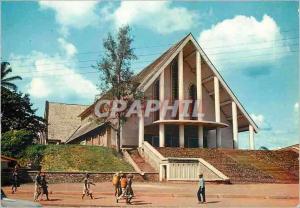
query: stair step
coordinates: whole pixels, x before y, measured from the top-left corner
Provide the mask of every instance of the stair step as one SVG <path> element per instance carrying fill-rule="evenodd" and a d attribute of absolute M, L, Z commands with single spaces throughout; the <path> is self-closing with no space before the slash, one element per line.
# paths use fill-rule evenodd
<path fill-rule="evenodd" d="M 138 166 L 143 172 L 156 172 L 154 168 L 144 160 L 137 150 L 131 150 L 129 151 L 128 151 L 131 157 Z"/>

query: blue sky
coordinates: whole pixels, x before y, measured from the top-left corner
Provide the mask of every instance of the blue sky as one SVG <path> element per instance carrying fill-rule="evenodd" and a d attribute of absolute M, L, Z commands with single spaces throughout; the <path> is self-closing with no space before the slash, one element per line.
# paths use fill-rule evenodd
<path fill-rule="evenodd" d="M 114 33 L 120 25 L 127 24 L 131 26 L 138 60 L 133 63 L 132 68 L 137 72 L 152 61 L 162 52 L 191 31 L 246 109 L 252 116 L 261 129 L 256 136 L 256 148 L 263 146 L 274 148 L 290 145 L 299 142 L 298 64 L 299 49 L 298 2 L 249 2 L 245 3 L 195 2 L 110 2 L 106 1 L 100 2 L 44 2 L 2 2 L 1 8 L 2 28 L 2 59 L 10 62 L 15 73 L 24 78 L 16 83 L 22 92 L 30 93 L 34 105 L 38 110 L 38 115 L 43 115 L 44 111 L 45 100 L 69 103 L 89 104 L 93 102 L 95 94 L 99 93 L 97 86 L 99 82 L 99 74 L 91 67 L 101 55 L 103 38 L 110 32 Z M 248 147 L 247 133 L 241 133 L 240 138 L 240 147 L 244 148 Z"/>

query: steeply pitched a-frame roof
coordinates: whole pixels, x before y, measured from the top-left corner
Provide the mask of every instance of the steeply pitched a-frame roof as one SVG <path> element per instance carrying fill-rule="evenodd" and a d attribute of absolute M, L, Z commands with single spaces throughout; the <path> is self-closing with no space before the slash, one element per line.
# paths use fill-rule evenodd
<path fill-rule="evenodd" d="M 47 122 L 47 140 L 56 140 L 61 142 L 64 143 L 74 131 L 75 130 L 79 127 L 81 123 L 81 119 L 79 117 L 78 119 L 78 114 L 85 110 L 88 106 L 86 105 L 71 104 L 51 102 L 46 101 L 45 110 L 45 118 Z"/>
<path fill-rule="evenodd" d="M 258 131 L 258 127 L 250 116 L 232 91 L 227 84 L 216 68 L 212 63 L 208 57 L 195 39 L 193 35 L 190 33 L 176 44 L 173 46 L 165 53 L 154 62 L 144 69 L 140 74 L 140 84 L 139 88 L 144 91 L 158 78 L 160 74 L 165 68 L 178 54 L 184 47 L 188 42 L 192 42 L 193 44 L 199 52 L 202 58 L 212 71 L 215 77 L 217 77 L 221 84 L 232 99 L 236 104 L 238 108 L 248 121 L 253 127 L 256 133 Z M 143 72 L 145 70 L 148 72 Z"/>
<path fill-rule="evenodd" d="M 141 72 L 137 74 L 134 78 L 139 84 L 140 82 L 139 89 L 144 92 L 148 87 L 152 85 L 154 81 L 158 78 L 161 73 L 172 61 L 178 54 L 186 45 L 186 44 L 190 42 L 196 47 L 205 63 L 206 63 L 220 82 L 221 86 L 224 88 L 231 98 L 237 105 L 238 108 L 248 121 L 253 127 L 256 133 L 258 131 L 258 127 L 239 101 L 227 84 L 216 68 L 212 63 L 208 57 L 190 32 L 188 35 L 172 46 L 165 52 L 160 56 L 153 62 L 142 70 Z M 94 104 L 89 107 L 89 108 L 82 112 L 80 116 L 88 114 L 87 110 L 88 111 L 92 111 Z"/>
<path fill-rule="evenodd" d="M 187 35 L 181 40 L 175 44 L 171 46 L 168 50 L 161 55 L 155 60 L 136 75 L 135 75 L 133 79 L 138 83 L 144 82 L 146 77 L 147 77 L 154 72 L 154 69 L 158 69 L 161 64 L 165 63 L 165 61 L 169 59 L 172 55 L 182 43 L 189 35 Z M 102 97 L 101 96 L 95 103 L 90 106 L 78 116 L 82 117 L 92 112 L 95 104 L 98 100 L 102 99 Z"/>
<path fill-rule="evenodd" d="M 150 64 L 147 66 L 140 72 L 135 76 L 135 79 L 138 83 L 145 82 L 145 80 L 149 75 L 153 73 L 155 69 L 159 69 L 174 53 L 178 48 L 190 34 L 186 36 L 178 42 L 173 45 L 166 51 L 160 56 Z"/>

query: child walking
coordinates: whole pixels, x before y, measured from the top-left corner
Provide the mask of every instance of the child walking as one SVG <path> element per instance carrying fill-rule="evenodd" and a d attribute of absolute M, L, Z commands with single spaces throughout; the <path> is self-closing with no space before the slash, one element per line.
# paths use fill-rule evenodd
<path fill-rule="evenodd" d="M 48 192 L 48 184 L 47 186 L 48 182 L 46 180 L 46 176 L 44 172 L 41 177 L 41 191 L 42 189 L 41 196 L 41 200 L 44 194 L 45 196 L 46 194 L 46 200 L 49 201 Z"/>
<path fill-rule="evenodd" d="M 15 167 L 12 173 L 12 194 L 16 193 L 17 189 L 18 186 L 19 188 L 19 184 L 18 169 L 16 168 Z"/>
<path fill-rule="evenodd" d="M 82 198 L 83 199 L 85 195 L 88 196 L 90 196 L 91 199 L 93 199 L 92 191 L 90 187 L 90 185 L 96 185 L 90 180 L 89 175 L 87 172 L 83 181 L 84 183 Z"/>
<path fill-rule="evenodd" d="M 41 192 L 41 171 L 38 171 L 36 176 L 35 179 L 34 194 L 34 201 L 37 201 L 39 196 L 40 196 Z"/>
<path fill-rule="evenodd" d="M 130 203 L 130 202 L 134 195 L 133 193 L 132 184 L 133 180 L 131 179 L 133 179 L 133 175 L 132 174 L 128 174 L 127 177 L 127 184 L 126 189 L 127 201 L 125 202 L 129 203 Z"/>

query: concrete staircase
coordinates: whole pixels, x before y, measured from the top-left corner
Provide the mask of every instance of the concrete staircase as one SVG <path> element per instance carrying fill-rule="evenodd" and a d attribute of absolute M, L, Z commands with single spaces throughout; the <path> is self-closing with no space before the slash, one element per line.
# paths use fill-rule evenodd
<path fill-rule="evenodd" d="M 204 159 L 224 174 L 229 177 L 232 183 L 298 183 L 299 177 L 299 162 L 298 160 L 299 154 L 293 151 L 270 151 L 248 150 L 238 150 L 216 149 L 183 148 L 156 148 L 163 156 L 168 157 L 198 158 Z"/>
<path fill-rule="evenodd" d="M 133 150 L 128 150 L 128 152 L 130 155 L 132 159 L 142 172 L 157 172 L 151 165 L 144 160 L 144 159 L 139 153 L 137 149 L 131 149 Z"/>

